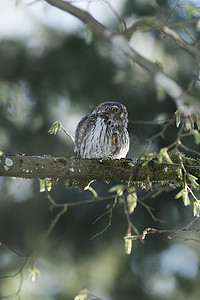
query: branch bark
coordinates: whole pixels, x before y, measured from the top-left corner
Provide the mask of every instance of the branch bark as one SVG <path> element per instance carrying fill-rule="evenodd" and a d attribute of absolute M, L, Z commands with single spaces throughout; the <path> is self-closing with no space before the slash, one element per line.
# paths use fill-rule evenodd
<path fill-rule="evenodd" d="M 0 176 L 18 177 L 25 178 L 36 178 L 45 179 L 43 178 L 78 180 L 82 181 L 101 180 L 109 180 L 130 181 L 136 183 L 143 183 L 154 182 L 168 185 L 170 183 L 180 186 L 183 182 L 178 177 L 177 170 L 179 166 L 181 166 L 179 158 L 180 156 L 180 152 L 173 152 L 170 156 L 174 164 L 162 163 L 152 160 L 146 165 L 142 167 L 143 161 L 134 161 L 130 159 L 112 160 L 82 159 L 74 157 L 68 158 L 61 157 L 43 156 L 10 155 L 4 155 L 0 156 Z M 200 159 L 193 159 L 182 156 L 182 160 L 186 170 L 190 174 L 200 178 Z"/>

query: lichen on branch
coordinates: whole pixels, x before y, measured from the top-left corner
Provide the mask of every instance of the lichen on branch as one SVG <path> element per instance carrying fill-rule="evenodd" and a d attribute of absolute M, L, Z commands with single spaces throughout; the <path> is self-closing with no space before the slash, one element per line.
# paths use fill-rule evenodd
<path fill-rule="evenodd" d="M 190 174 L 198 178 L 200 178 L 200 160 L 186 157 L 181 153 L 181 163 L 180 160 L 180 151 L 175 151 L 170 154 L 171 163 L 164 161 L 160 162 L 154 158 L 145 165 L 143 160 L 124 159 L 118 160 L 107 160 L 87 159 L 83 159 L 75 157 L 67 158 L 63 157 L 41 156 L 11 155 L 4 155 L 0 156 L 0 176 L 18 177 L 25 178 L 37 178 L 41 179 L 48 178 L 57 179 L 82 180 L 86 181 L 97 180 L 101 180 L 105 181 L 110 180 L 117 180 L 126 182 L 139 183 L 155 182 L 165 185 L 172 183 L 177 186 L 181 186 L 183 182 L 178 174 L 178 170 L 183 163 L 186 171 Z M 200 179 L 197 180 L 198 183 L 200 183 Z"/>

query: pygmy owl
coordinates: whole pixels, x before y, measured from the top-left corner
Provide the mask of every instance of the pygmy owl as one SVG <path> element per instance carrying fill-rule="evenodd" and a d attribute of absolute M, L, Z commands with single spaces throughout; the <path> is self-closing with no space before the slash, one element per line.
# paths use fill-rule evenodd
<path fill-rule="evenodd" d="M 116 102 L 105 102 L 98 105 L 92 113 L 87 115 L 78 123 L 75 134 L 75 146 L 74 151 L 77 152 L 77 156 L 83 158 L 92 158 L 105 159 L 109 158 L 114 159 L 118 159 L 125 158 L 129 149 L 129 135 L 127 130 L 127 126 L 128 120 L 127 118 L 128 114 L 125 106 L 120 103 Z"/>

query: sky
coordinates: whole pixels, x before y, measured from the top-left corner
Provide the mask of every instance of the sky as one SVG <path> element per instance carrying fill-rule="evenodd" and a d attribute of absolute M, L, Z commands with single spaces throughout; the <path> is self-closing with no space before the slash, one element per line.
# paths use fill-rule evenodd
<path fill-rule="evenodd" d="M 11 38 L 24 38 L 28 37 L 33 34 L 39 34 L 39 31 L 41 31 L 40 25 L 46 26 L 50 28 L 56 29 L 62 32 L 71 33 L 75 31 L 80 28 L 81 22 L 74 17 L 50 5 L 44 1 L 40 0 L 33 1 L 31 0 L 18 0 L 16 5 L 16 0 L 0 0 L 0 39 Z M 87 9 L 91 12 L 94 17 L 103 22 L 106 23 L 106 21 L 111 20 L 116 17 L 110 6 L 110 5 L 116 8 L 114 9 L 119 12 L 122 6 L 122 2 L 119 0 L 112 0 L 108 2 L 106 0 L 98 2 L 94 1 L 88 6 L 88 1 L 82 1 L 82 3 L 75 1 L 73 3 L 82 8 Z"/>

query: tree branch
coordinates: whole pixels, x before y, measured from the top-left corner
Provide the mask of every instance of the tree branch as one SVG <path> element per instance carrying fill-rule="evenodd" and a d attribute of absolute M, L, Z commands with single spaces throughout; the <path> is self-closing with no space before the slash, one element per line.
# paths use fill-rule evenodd
<path fill-rule="evenodd" d="M 180 152 L 172 152 L 170 156 L 174 164 L 170 164 L 166 162 L 160 163 L 153 160 L 146 165 L 142 167 L 143 161 L 140 160 L 135 162 L 130 159 L 112 160 L 82 159 L 74 157 L 68 158 L 61 157 L 43 156 L 8 155 L 4 155 L 0 156 L 0 176 L 18 177 L 25 178 L 38 178 L 42 179 L 46 178 L 59 179 L 81 180 L 85 181 L 98 180 L 113 180 L 128 181 L 142 183 L 155 182 L 165 184 L 173 183 L 178 186 L 182 184 L 182 180 L 178 179 L 177 169 L 181 166 L 180 159 Z M 193 159 L 182 156 L 182 161 L 187 172 L 190 174 L 200 178 L 200 159 Z"/>
<path fill-rule="evenodd" d="M 94 18 L 93 18 L 91 14 L 75 6 L 68 2 L 64 2 L 63 0 L 44 0 L 49 4 L 69 13 L 77 18 L 86 24 L 103 40 L 110 43 L 114 48 L 119 50 L 132 60 L 135 63 L 139 65 L 147 71 L 148 71 L 151 76 L 156 84 L 160 86 L 165 92 L 167 94 L 174 99 L 178 109 L 184 114 L 187 115 L 189 114 L 200 115 L 200 105 L 199 101 L 195 98 L 187 94 L 176 82 L 160 71 L 159 67 L 154 63 L 145 58 L 138 53 L 134 49 L 129 46 L 129 42 L 126 36 L 122 34 L 117 32 L 113 32 Z"/>

